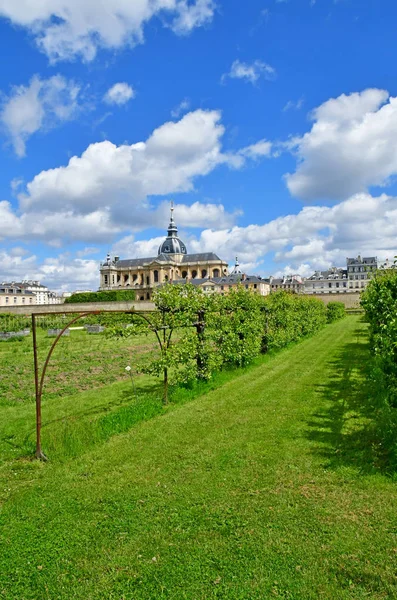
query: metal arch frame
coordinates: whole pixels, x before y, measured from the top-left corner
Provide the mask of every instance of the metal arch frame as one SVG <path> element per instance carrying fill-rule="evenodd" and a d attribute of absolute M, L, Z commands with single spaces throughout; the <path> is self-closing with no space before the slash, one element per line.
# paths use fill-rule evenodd
<path fill-rule="evenodd" d="M 129 314 L 141 317 L 147 322 L 150 328 L 156 335 L 160 348 L 163 353 L 163 344 L 157 330 L 146 316 L 139 312 L 132 310 L 98 310 L 94 311 L 85 311 L 80 313 L 67 323 L 56 337 L 49 350 L 40 376 L 39 369 L 37 347 L 36 317 L 40 316 L 59 315 L 69 314 L 64 311 L 59 311 L 51 313 L 32 313 L 33 352 L 34 356 L 35 392 L 36 420 L 36 446 L 35 455 L 36 459 L 46 461 L 48 460 L 41 447 L 42 411 L 42 396 L 46 372 L 53 352 L 58 342 L 64 333 L 70 326 L 81 318 L 91 315 L 97 315 L 107 313 Z M 164 344 L 168 347 L 170 342 L 172 330 L 167 341 L 165 327 L 164 330 Z M 165 372 L 165 383 L 168 383 L 166 370 Z M 165 400 L 167 400 L 167 388 L 165 388 Z"/>

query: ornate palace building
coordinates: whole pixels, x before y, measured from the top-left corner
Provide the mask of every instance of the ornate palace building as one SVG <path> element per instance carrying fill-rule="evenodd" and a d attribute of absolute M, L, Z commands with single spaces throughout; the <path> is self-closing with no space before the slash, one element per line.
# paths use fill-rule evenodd
<path fill-rule="evenodd" d="M 177 281 L 184 282 L 198 279 L 205 280 L 214 278 L 216 279 L 228 275 L 228 264 L 213 253 L 188 254 L 185 244 L 178 236 L 178 230 L 173 218 L 173 205 L 171 211 L 171 217 L 167 236 L 159 248 L 158 255 L 154 257 L 121 260 L 117 255 L 112 259 L 108 253 L 106 261 L 100 267 L 100 290 L 127 289 L 132 289 L 136 291 L 136 300 L 151 300 L 153 289 L 160 284 Z"/>

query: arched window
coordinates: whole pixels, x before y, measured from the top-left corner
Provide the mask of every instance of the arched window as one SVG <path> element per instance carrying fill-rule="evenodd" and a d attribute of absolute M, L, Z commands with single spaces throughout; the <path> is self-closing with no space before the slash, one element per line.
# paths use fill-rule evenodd
<path fill-rule="evenodd" d="M 138 276 L 139 275 L 135 274 L 133 276 L 133 282 L 136 282 L 138 277 Z"/>
<path fill-rule="evenodd" d="M 213 272 L 213 277 L 215 277 L 216 278 L 220 276 L 220 272 L 219 269 L 214 269 Z"/>
<path fill-rule="evenodd" d="M 203 279 L 207 277 L 207 270 L 203 269 L 201 272 L 201 276 Z"/>
<path fill-rule="evenodd" d="M 159 273 L 156 269 L 153 274 L 154 274 L 154 282 L 157 283 L 159 282 Z"/>
<path fill-rule="evenodd" d="M 194 270 L 192 272 L 192 277 L 193 279 L 197 277 L 197 272 L 198 271 Z"/>
<path fill-rule="evenodd" d="M 150 283 L 150 279 L 148 275 L 146 278 L 146 285 L 149 285 Z"/>
<path fill-rule="evenodd" d="M 186 271 L 182 271 L 182 278 L 186 278 L 188 274 L 188 272 Z"/>
<path fill-rule="evenodd" d="M 164 278 L 165 282 L 168 282 L 169 278 L 168 275 L 165 275 Z"/>

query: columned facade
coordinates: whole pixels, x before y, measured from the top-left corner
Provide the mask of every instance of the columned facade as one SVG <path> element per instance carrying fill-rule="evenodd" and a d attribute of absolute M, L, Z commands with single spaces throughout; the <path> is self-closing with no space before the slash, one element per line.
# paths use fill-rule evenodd
<path fill-rule="evenodd" d="M 112 259 L 109 254 L 106 260 L 100 267 L 100 290 L 129 289 L 135 290 L 137 300 L 150 300 L 154 288 L 162 284 L 179 280 L 191 281 L 201 279 L 222 277 L 228 274 L 228 264 L 213 253 L 188 254 L 184 243 L 178 236 L 177 227 L 173 218 L 173 207 L 171 207 L 171 217 L 167 237 L 160 246 L 156 257 L 129 259 L 120 260 L 120 257 L 116 256 Z"/>

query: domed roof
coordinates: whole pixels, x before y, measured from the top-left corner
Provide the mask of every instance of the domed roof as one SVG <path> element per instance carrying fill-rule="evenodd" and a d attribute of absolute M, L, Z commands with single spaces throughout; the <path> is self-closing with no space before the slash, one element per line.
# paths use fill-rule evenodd
<path fill-rule="evenodd" d="M 173 218 L 173 214 L 174 208 L 172 202 L 171 207 L 171 214 L 170 223 L 168 229 L 168 236 L 160 246 L 158 252 L 159 255 L 163 253 L 166 254 L 187 254 L 186 246 L 182 240 L 178 236 L 178 230 Z"/>

